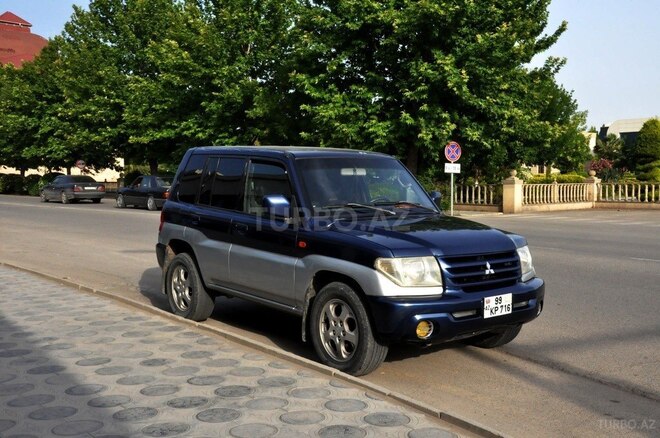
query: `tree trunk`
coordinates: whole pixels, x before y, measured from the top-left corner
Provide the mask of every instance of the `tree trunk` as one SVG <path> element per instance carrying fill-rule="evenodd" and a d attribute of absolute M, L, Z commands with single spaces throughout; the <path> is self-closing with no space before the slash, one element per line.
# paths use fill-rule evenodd
<path fill-rule="evenodd" d="M 150 158 L 149 160 L 150 174 L 153 175 L 157 175 L 158 171 L 158 160 L 155 158 Z"/>
<path fill-rule="evenodd" d="M 407 152 L 406 165 L 409 170 L 415 175 L 417 175 L 418 170 L 419 150 L 418 146 L 413 145 L 408 148 Z"/>

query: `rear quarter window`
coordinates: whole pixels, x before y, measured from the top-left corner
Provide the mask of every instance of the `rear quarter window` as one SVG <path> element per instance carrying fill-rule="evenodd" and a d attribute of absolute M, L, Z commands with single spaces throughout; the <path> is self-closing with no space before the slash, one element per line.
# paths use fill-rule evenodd
<path fill-rule="evenodd" d="M 192 155 L 189 160 L 179 180 L 178 195 L 178 201 L 186 203 L 195 203 L 200 186 L 207 156 L 203 155 Z"/>

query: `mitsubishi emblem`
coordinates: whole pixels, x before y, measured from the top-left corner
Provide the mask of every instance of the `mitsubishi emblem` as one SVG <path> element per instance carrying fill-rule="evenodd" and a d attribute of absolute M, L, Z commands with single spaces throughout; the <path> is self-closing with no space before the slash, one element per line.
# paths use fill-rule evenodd
<path fill-rule="evenodd" d="M 491 267 L 490 263 L 488 261 L 486 264 L 486 268 L 484 274 L 486 275 L 490 275 L 495 274 L 495 272 Z"/>

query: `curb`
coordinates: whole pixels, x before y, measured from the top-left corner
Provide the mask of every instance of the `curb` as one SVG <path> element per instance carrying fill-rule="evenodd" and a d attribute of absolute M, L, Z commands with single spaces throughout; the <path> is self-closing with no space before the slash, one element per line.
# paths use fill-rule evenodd
<path fill-rule="evenodd" d="M 452 413 L 431 407 L 419 401 L 335 369 L 246 337 L 215 327 L 211 327 L 202 323 L 189 320 L 146 304 L 124 297 L 118 296 L 105 291 L 63 279 L 28 268 L 0 261 L 0 265 L 27 273 L 68 286 L 83 292 L 104 297 L 167 319 L 188 325 L 231 341 L 288 361 L 315 371 L 341 380 L 397 402 L 428 416 L 436 418 L 480 436 L 490 438 L 504 438 L 503 434 L 486 426 Z"/>

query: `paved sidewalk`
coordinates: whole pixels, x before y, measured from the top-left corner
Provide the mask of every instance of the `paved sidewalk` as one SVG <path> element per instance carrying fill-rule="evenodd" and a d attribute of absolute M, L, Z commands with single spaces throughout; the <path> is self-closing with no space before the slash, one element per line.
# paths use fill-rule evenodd
<path fill-rule="evenodd" d="M 209 334 L 191 325 L 138 309 L 27 273 L 0 265 L 0 437 L 38 437 L 61 436 L 92 437 L 161 437 L 165 436 L 218 437 L 406 437 L 410 438 L 459 436 L 453 425 L 398 404 L 344 381 Z"/>

